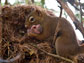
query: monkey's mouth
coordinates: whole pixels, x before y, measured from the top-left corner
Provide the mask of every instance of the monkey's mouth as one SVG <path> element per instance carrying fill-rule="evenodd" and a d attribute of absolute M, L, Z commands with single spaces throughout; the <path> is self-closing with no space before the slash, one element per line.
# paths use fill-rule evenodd
<path fill-rule="evenodd" d="M 38 34 L 42 33 L 42 26 L 39 24 L 35 25 L 32 25 L 30 29 L 27 30 L 28 35 L 29 34 L 33 33 L 34 34 Z"/>

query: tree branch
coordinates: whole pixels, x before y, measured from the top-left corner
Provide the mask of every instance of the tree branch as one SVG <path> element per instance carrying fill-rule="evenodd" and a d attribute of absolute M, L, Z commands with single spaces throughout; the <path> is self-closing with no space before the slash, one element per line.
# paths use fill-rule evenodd
<path fill-rule="evenodd" d="M 67 13 L 70 17 L 74 23 L 77 29 L 79 29 L 83 35 L 84 38 L 84 29 L 82 24 L 80 23 L 71 10 L 71 8 L 70 10 L 66 2 L 63 2 L 63 0 L 57 0 L 58 2 L 59 3 L 60 3 L 62 7 Z"/>
<path fill-rule="evenodd" d="M 58 55 L 46 52 L 45 50 L 41 49 L 36 45 L 31 43 L 28 44 L 36 48 L 46 54 L 53 57 L 61 59 L 67 61 L 71 63 L 75 63 L 71 60 Z"/>

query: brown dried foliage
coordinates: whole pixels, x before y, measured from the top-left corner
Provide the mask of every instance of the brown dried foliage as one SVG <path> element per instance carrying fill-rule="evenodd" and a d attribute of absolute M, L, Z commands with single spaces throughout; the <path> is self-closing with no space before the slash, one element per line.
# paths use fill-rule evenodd
<path fill-rule="evenodd" d="M 28 6 L 25 5 L 21 6 L 13 6 L 15 7 L 11 6 L 4 6 L 2 9 L 2 15 L 1 13 L 2 21 L 2 40 L 1 45 L 0 49 L 1 47 L 1 52 L 0 54 L 3 59 L 9 59 L 13 58 L 19 53 L 21 53 L 22 54 L 20 58 L 16 61 L 13 62 L 16 63 L 29 63 L 27 62 L 32 63 L 56 63 L 56 59 L 47 55 L 34 47 L 30 45 L 29 44 L 29 43 L 33 43 L 37 45 L 38 47 L 39 45 L 39 48 L 43 49 L 48 52 L 52 53 L 52 48 L 51 48 L 49 43 L 47 42 L 40 42 L 36 40 L 26 37 L 26 39 L 24 41 L 20 42 L 17 41 L 13 38 L 16 38 L 20 40 L 24 35 L 26 31 L 26 29 L 24 25 L 25 21 L 25 16 L 29 14 L 32 10 L 32 7 L 34 6 Z"/>

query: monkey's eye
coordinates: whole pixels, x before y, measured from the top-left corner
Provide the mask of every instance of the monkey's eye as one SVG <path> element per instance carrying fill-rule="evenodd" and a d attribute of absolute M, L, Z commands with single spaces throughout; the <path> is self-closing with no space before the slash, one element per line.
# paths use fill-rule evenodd
<path fill-rule="evenodd" d="M 35 19 L 32 15 L 29 19 L 30 22 L 34 22 L 35 20 Z"/>

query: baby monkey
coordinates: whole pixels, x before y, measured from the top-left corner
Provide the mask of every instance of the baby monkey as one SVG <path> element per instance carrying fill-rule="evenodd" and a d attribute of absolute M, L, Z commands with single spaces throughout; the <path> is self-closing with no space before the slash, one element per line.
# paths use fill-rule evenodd
<path fill-rule="evenodd" d="M 50 13 L 52 12 L 46 11 L 46 10 L 36 6 L 33 7 L 31 6 L 33 9 L 31 13 L 30 11 L 30 14 L 26 17 L 25 26 L 27 29 L 27 35 L 31 37 L 33 37 L 39 40 L 46 40 L 50 38 L 51 38 L 52 35 L 52 40 L 55 33 L 56 37 L 56 40 L 54 44 L 55 44 L 56 52 L 57 54 L 66 58 L 73 59 L 71 60 L 76 61 L 75 58 L 75 56 L 80 55 L 78 54 L 84 53 L 84 46 L 79 46 L 79 41 L 76 37 L 73 27 L 71 25 L 66 19 L 62 18 L 60 18 L 53 15 L 55 14 Z"/>

